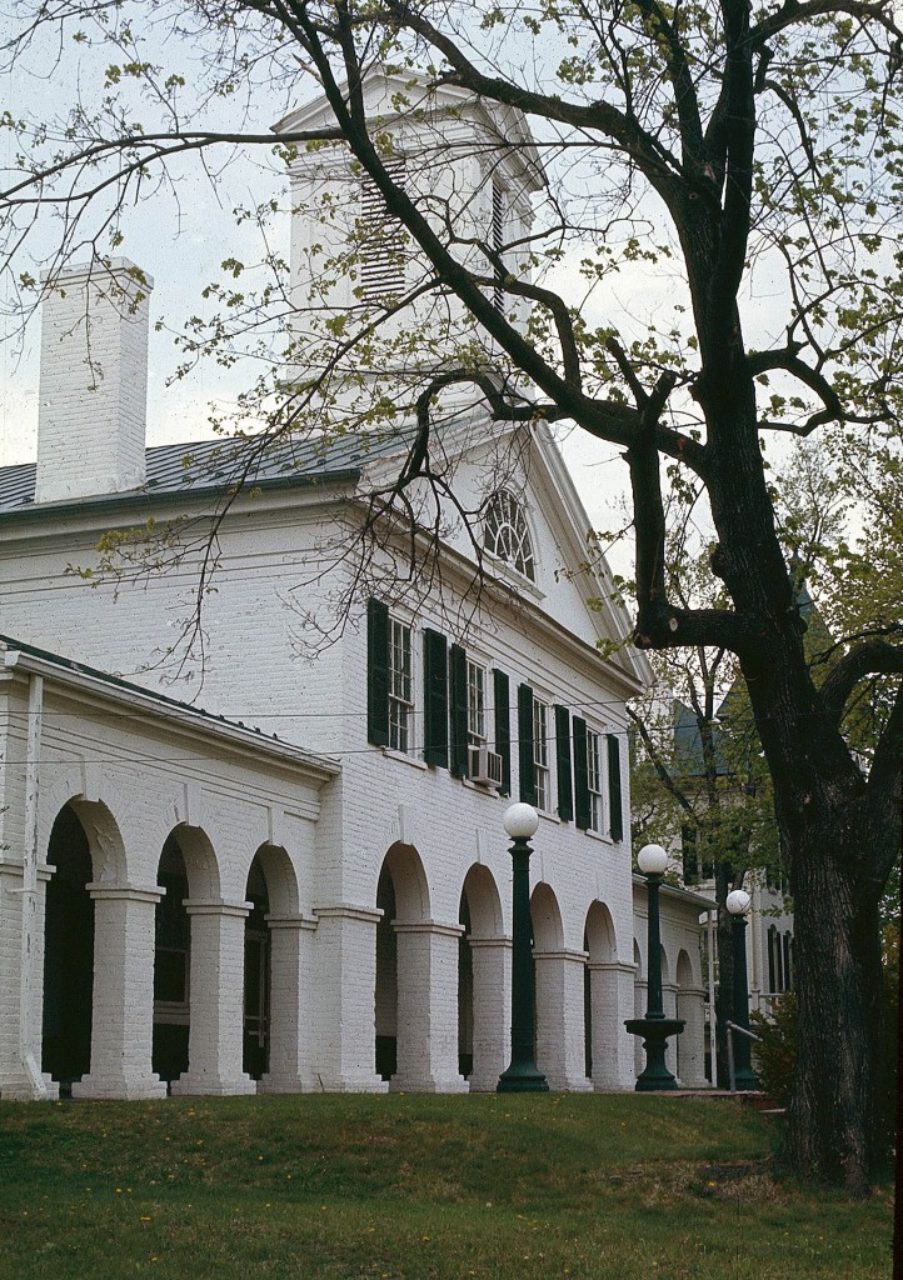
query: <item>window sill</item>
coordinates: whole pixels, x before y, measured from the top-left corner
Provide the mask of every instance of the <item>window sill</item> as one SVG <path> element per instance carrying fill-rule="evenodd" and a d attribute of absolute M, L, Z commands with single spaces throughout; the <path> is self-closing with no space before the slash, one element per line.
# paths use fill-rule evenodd
<path fill-rule="evenodd" d="M 481 784 L 477 784 L 468 778 L 462 778 L 461 781 L 464 787 L 479 794 L 492 796 L 497 799 L 501 798 L 498 788 Z"/>
<path fill-rule="evenodd" d="M 591 828 L 586 828 L 584 833 L 592 839 L 613 848 L 614 843 L 609 835 L 598 832 Z"/>
<path fill-rule="evenodd" d="M 382 753 L 386 758 L 398 761 L 420 770 L 424 771 L 428 769 L 427 763 L 413 756 L 389 747 L 381 747 Z"/>
<path fill-rule="evenodd" d="M 483 555 L 493 574 L 503 581 L 509 586 L 521 593 L 530 595 L 538 602 L 544 601 L 546 593 L 533 581 L 488 549 L 484 547 Z"/>
<path fill-rule="evenodd" d="M 540 819 L 550 822 L 556 825 L 561 825 L 561 819 L 557 814 L 537 809 L 536 811 Z"/>

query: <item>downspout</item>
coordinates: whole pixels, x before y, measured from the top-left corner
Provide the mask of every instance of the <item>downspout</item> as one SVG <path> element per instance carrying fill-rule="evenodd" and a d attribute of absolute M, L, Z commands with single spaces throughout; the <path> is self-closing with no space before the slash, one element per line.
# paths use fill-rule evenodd
<path fill-rule="evenodd" d="M 33 1010 L 34 970 L 35 958 L 39 951 L 37 934 L 38 892 L 38 839 L 39 767 L 42 738 L 43 696 L 44 683 L 42 675 L 31 674 L 29 678 L 26 747 L 24 833 L 22 887 L 19 1043 L 20 1064 L 36 1098 L 47 1097 L 47 1088 L 34 1052 Z"/>

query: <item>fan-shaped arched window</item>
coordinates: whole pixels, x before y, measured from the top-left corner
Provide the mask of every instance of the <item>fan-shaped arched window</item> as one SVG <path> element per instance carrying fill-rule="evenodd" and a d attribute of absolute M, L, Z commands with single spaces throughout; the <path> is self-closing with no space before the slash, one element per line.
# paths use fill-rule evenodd
<path fill-rule="evenodd" d="M 507 489 L 500 489 L 491 498 L 487 507 L 484 526 L 483 545 L 487 550 L 531 580 L 535 580 L 535 563 L 533 547 L 523 510 L 516 498 Z"/>

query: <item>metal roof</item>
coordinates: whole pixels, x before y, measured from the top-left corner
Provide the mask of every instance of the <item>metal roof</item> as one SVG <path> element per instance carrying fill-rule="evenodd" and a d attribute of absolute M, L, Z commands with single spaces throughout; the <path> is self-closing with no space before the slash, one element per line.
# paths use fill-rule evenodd
<path fill-rule="evenodd" d="M 260 486 L 271 487 L 359 478 L 362 467 L 370 461 L 407 448 L 410 433 L 396 430 L 385 433 L 370 430 L 338 436 L 329 435 L 300 442 L 289 439 L 275 442 L 262 435 L 238 439 L 233 437 L 152 447 L 146 450 L 146 483 L 140 489 L 44 504 L 34 505 L 36 464 L 30 463 L 0 468 L 0 514 L 51 513 L 64 507 L 152 498 L 159 495 L 173 496 L 221 491 L 239 483 L 244 488 Z"/>

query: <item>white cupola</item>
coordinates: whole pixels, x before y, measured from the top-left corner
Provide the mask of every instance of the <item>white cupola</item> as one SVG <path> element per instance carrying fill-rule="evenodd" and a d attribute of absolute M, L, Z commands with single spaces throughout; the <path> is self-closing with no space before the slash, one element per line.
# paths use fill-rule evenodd
<path fill-rule="evenodd" d="M 388 165 L 457 259 L 481 276 L 492 277 L 492 268 L 476 242 L 487 243 L 503 257 L 505 272 L 527 276 L 527 253 L 523 245 L 532 221 L 531 197 L 546 184 L 542 166 L 521 112 L 485 101 L 464 90 L 374 68 L 365 77 L 363 89 L 368 118 L 379 126 L 370 130 L 390 149 Z M 289 167 L 292 189 L 291 273 L 299 365 L 316 349 L 318 329 L 328 320 L 341 326 L 343 319 L 380 311 L 429 280 L 431 269 L 420 249 L 412 245 L 403 227 L 387 214 L 380 194 L 368 183 L 345 143 L 300 145 Z M 492 344 L 457 300 L 431 291 L 410 304 L 397 319 L 380 319 L 380 335 L 398 341 L 385 372 L 403 372 L 420 354 L 433 369 L 475 340 L 488 351 Z M 322 96 L 278 121 L 273 130 L 280 136 L 334 125 L 334 115 Z M 497 306 L 524 322 L 529 307 L 489 284 L 485 292 Z"/>

